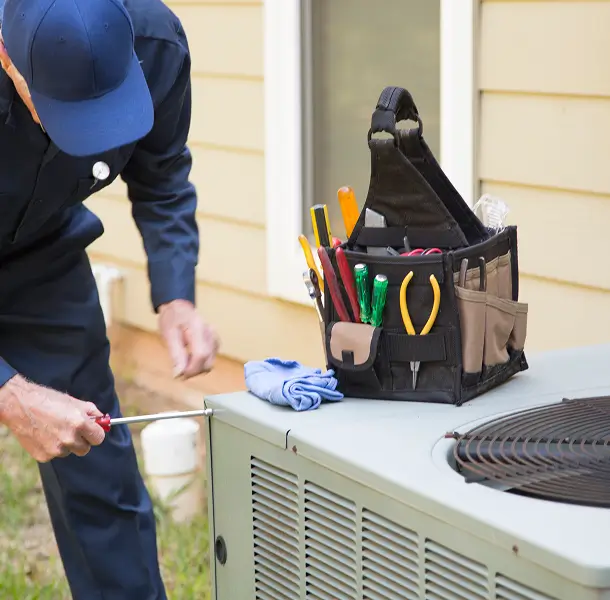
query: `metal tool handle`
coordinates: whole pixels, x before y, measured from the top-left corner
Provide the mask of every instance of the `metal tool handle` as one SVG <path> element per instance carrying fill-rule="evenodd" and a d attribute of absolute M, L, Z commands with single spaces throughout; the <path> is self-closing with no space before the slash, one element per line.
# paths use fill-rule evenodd
<path fill-rule="evenodd" d="M 130 417 L 126 417 L 112 418 L 107 414 L 102 417 L 98 417 L 94 420 L 107 432 L 110 431 L 111 425 L 130 424 L 144 422 L 150 422 L 169 419 L 196 417 L 209 417 L 218 412 L 216 409 L 205 409 L 201 410 L 176 412 L 170 412 Z"/>

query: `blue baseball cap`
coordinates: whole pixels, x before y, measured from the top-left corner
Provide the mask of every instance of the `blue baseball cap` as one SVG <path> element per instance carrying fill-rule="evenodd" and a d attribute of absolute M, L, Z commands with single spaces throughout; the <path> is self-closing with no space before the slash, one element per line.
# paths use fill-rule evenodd
<path fill-rule="evenodd" d="M 142 139 L 153 128 L 154 110 L 149 89 L 134 48 L 135 37 L 132 21 L 121 0 L 5 0 L 2 33 L 8 55 L 28 85 L 33 103 L 45 130 L 60 150 L 73 156 L 87 156 L 101 153 Z"/>

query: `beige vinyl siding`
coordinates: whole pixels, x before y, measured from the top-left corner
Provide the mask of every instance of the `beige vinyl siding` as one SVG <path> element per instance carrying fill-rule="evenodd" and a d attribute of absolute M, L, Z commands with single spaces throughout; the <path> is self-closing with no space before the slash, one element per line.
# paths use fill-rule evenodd
<path fill-rule="evenodd" d="M 481 36 L 478 49 L 478 75 L 481 94 L 478 151 L 478 174 L 481 180 L 481 191 L 499 195 L 511 206 L 510 221 L 519 225 L 519 253 L 521 272 L 521 299 L 530 303 L 528 348 L 537 350 L 610 341 L 607 315 L 610 304 L 610 235 L 610 85 L 608 63 L 610 52 L 610 2 L 554 1 L 506 1 L 482 0 L 480 16 Z"/>
<path fill-rule="evenodd" d="M 264 168 L 263 17 L 261 1 L 226 1 L 212 2 L 184 0 L 167 4 L 179 16 L 188 35 L 192 56 L 193 92 L 193 116 L 189 144 L 195 159 L 191 178 L 198 191 L 198 222 L 202 239 L 197 278 L 197 299 L 201 312 L 219 331 L 222 341 L 222 355 L 244 361 L 272 356 L 292 358 L 317 366 L 322 364 L 323 356 L 316 316 L 312 309 L 270 299 L 267 294 Z M 90 253 L 93 261 L 118 266 L 125 277 L 118 295 L 117 318 L 127 324 L 154 332 L 158 324 L 150 306 L 145 256 L 141 239 L 133 221 L 125 186 L 119 180 L 86 203 L 103 220 L 106 234 L 91 246 Z"/>

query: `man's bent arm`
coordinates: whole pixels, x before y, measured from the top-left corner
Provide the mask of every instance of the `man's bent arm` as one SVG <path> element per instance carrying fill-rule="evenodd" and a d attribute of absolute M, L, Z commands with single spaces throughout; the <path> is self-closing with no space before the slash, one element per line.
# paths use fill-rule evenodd
<path fill-rule="evenodd" d="M 195 269 L 198 258 L 199 244 L 198 229 L 195 216 L 197 201 L 195 189 L 189 180 L 192 163 L 191 155 L 186 143 L 190 126 L 191 110 L 190 60 L 186 39 L 182 37 L 183 45 L 173 44 L 168 46 L 163 55 L 163 72 L 172 77 L 171 86 L 156 110 L 154 126 L 150 133 L 139 142 L 130 161 L 121 175 L 128 187 L 128 194 L 133 206 L 132 215 L 141 234 L 148 259 L 148 273 L 151 285 L 151 299 L 155 311 L 161 305 L 176 299 L 184 299 L 195 303 Z M 150 61 L 155 57 L 150 51 Z"/>

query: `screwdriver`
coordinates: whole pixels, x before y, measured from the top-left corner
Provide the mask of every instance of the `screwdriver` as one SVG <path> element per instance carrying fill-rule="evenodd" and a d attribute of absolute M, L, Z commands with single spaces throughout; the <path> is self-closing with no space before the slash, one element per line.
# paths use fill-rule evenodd
<path fill-rule="evenodd" d="M 372 303 L 372 310 L 370 324 L 376 327 L 380 327 L 383 319 L 382 317 L 387 295 L 388 280 L 386 276 L 382 274 L 378 274 L 375 278 L 373 284 L 373 291 L 371 305 Z"/>
<path fill-rule="evenodd" d="M 358 300 L 360 307 L 360 321 L 363 323 L 370 323 L 371 315 L 370 294 L 368 276 L 368 267 L 361 263 L 354 266 L 354 273 Z"/>
<path fill-rule="evenodd" d="M 353 189 L 349 186 L 344 186 L 339 189 L 337 193 L 339 203 L 343 219 L 347 237 L 350 237 L 360 214 Z"/>
<path fill-rule="evenodd" d="M 310 212 L 312 221 L 313 229 L 317 247 L 331 247 L 332 243 L 332 235 L 331 231 L 327 205 L 325 204 L 317 204 L 311 207 Z"/>
<path fill-rule="evenodd" d="M 95 418 L 96 423 L 100 425 L 108 433 L 113 425 L 128 424 L 126 425 L 143 422 L 149 422 L 170 419 L 194 417 L 209 417 L 218 412 L 216 409 L 199 410 L 178 412 L 167 412 L 155 414 L 126 417 L 112 418 L 107 414 L 102 417 Z"/>

